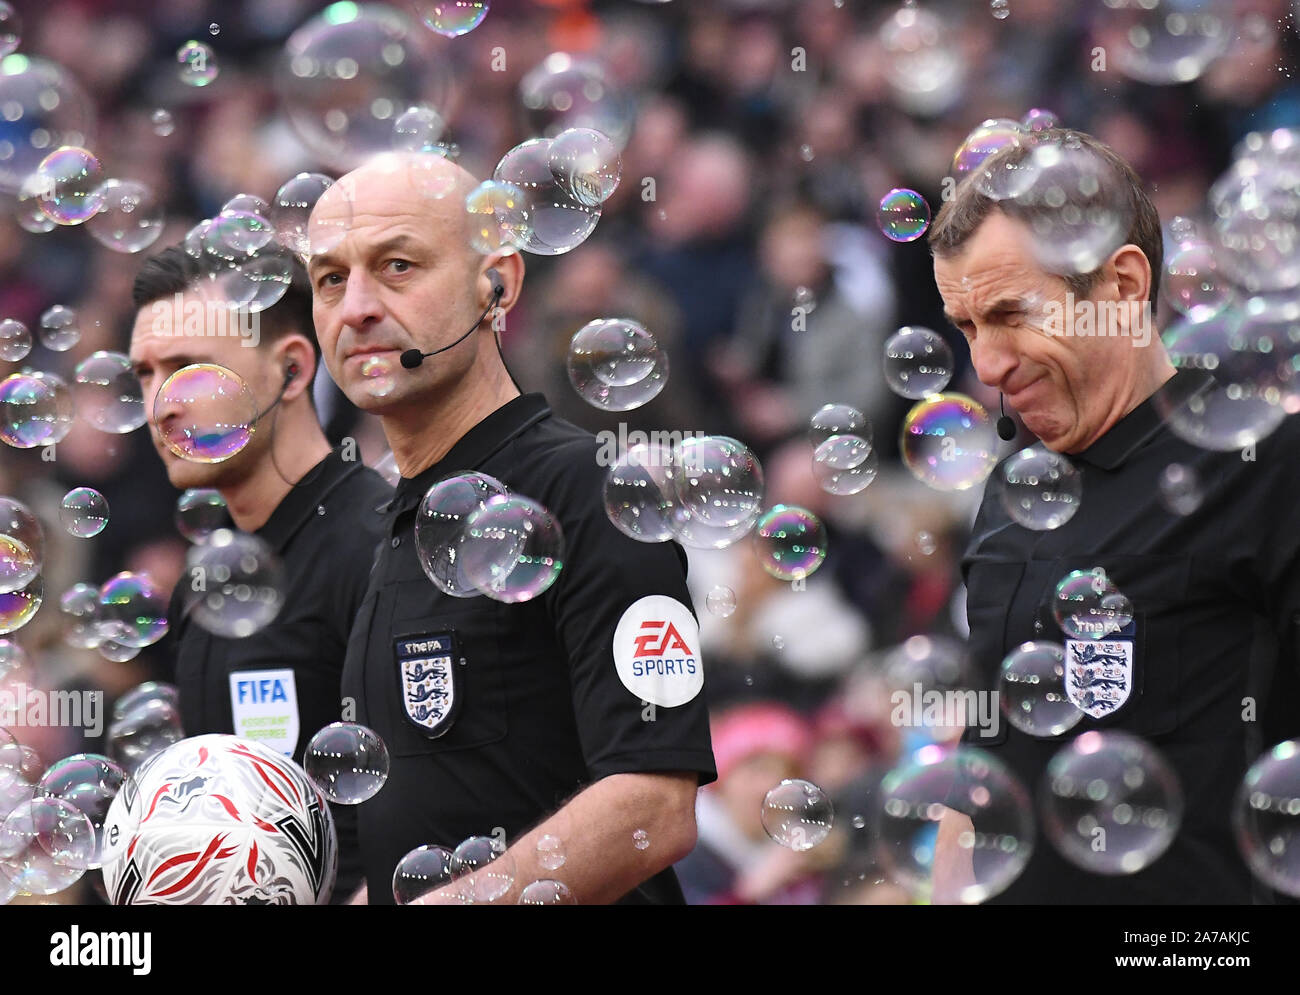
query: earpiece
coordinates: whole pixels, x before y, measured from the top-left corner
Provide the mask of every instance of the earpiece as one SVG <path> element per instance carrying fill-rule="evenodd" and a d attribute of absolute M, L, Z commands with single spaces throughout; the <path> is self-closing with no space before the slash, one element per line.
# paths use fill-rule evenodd
<path fill-rule="evenodd" d="M 284 388 L 296 378 L 300 371 L 299 367 L 296 363 L 292 363 L 285 369 Z"/>
<path fill-rule="evenodd" d="M 498 272 L 495 268 L 489 268 L 485 273 L 490 282 L 494 299 L 499 299 L 504 293 L 505 289 Z"/>

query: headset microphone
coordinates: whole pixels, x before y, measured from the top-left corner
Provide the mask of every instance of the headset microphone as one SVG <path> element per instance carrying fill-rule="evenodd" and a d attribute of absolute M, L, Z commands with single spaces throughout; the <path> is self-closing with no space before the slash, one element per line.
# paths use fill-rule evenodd
<path fill-rule="evenodd" d="M 489 268 L 485 273 L 491 283 L 492 291 L 492 299 L 472 327 L 456 340 L 444 347 L 428 352 L 422 352 L 415 348 L 404 351 L 399 358 L 402 367 L 411 370 L 418 368 L 426 358 L 448 350 L 456 346 L 476 330 L 504 293 L 505 288 L 495 268 Z"/>
<path fill-rule="evenodd" d="M 296 363 L 292 363 L 286 368 L 284 379 L 281 387 L 274 401 L 265 409 L 254 417 L 252 424 L 255 424 L 268 414 L 280 403 L 289 385 L 297 376 L 300 370 Z"/>
<path fill-rule="evenodd" d="M 996 431 L 1000 439 L 1004 441 L 1011 441 L 1017 436 L 1017 429 L 1015 423 L 1011 417 L 1005 414 L 1004 403 L 1004 397 L 1000 392 L 999 397 L 999 406 L 1001 414 L 996 423 Z"/>

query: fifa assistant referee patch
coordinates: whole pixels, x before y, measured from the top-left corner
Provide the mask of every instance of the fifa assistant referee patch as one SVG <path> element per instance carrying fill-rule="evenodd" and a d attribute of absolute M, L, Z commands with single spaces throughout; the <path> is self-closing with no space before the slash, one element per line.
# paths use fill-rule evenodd
<path fill-rule="evenodd" d="M 1094 719 L 1104 718 L 1118 711 L 1129 699 L 1134 685 L 1134 650 L 1136 630 L 1133 620 L 1126 627 L 1104 639 L 1094 640 L 1066 639 L 1065 644 L 1065 680 L 1067 696 L 1076 707 Z"/>
<path fill-rule="evenodd" d="M 394 641 L 400 693 L 406 717 L 428 738 L 439 738 L 451 728 L 461 703 L 456 672 L 460 654 L 454 629 L 428 633 L 414 633 L 397 637 Z"/>
<path fill-rule="evenodd" d="M 613 642 L 613 655 L 618 674 L 625 687 L 640 700 L 662 707 L 675 707 L 693 700 L 703 687 L 703 667 L 697 622 L 689 609 L 679 601 L 665 595 L 649 595 L 638 600 L 625 610 L 615 630 Z"/>

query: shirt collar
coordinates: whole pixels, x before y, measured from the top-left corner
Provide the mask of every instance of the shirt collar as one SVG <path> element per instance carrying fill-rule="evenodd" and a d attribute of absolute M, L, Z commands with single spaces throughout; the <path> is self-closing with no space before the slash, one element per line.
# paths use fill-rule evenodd
<path fill-rule="evenodd" d="M 328 455 L 309 470 L 288 492 L 263 526 L 254 532 L 263 539 L 278 553 L 282 552 L 290 539 L 310 518 L 318 514 L 317 509 L 326 496 L 342 480 L 363 466 L 359 461 L 350 463 L 343 460 L 340 449 L 333 449 Z"/>
<path fill-rule="evenodd" d="M 1180 406 L 1191 397 L 1212 387 L 1215 381 L 1209 373 L 1203 370 L 1183 369 L 1178 371 L 1149 397 L 1121 419 L 1093 444 L 1069 457 L 1105 470 L 1113 470 L 1120 466 L 1149 439 L 1163 428 L 1166 414 Z"/>
<path fill-rule="evenodd" d="M 550 416 L 551 411 L 542 393 L 529 393 L 513 398 L 481 420 L 456 442 L 444 457 L 412 478 L 403 478 L 399 481 L 390 507 L 400 513 L 414 508 L 432 484 L 449 473 L 477 468 L 499 449 L 536 422 Z"/>

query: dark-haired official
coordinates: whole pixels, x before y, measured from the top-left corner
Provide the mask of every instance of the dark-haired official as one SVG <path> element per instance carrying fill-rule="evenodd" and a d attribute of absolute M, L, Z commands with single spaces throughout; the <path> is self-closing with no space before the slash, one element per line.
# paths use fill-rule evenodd
<path fill-rule="evenodd" d="M 382 531 L 374 508 L 391 498 L 391 488 L 351 452 L 330 447 L 313 409 L 311 388 L 319 354 L 312 327 L 310 296 L 297 277 L 281 300 L 259 314 L 232 312 L 189 255 L 174 246 L 145 261 L 132 290 L 137 313 L 129 356 L 140 381 L 153 442 L 176 488 L 214 488 L 222 494 L 235 527 L 263 538 L 283 563 L 285 580 L 281 610 L 271 623 L 242 640 L 212 635 L 183 614 L 181 580 L 171 602 L 169 639 L 185 734 L 232 733 L 257 740 L 300 761 L 314 732 L 341 717 L 341 676 L 347 642 Z M 242 376 L 262 415 L 244 450 L 222 463 L 206 464 L 184 460 L 172 453 L 159 434 L 180 412 L 174 408 L 154 409 L 154 400 L 167 376 L 192 363 L 216 363 Z M 353 810 L 331 806 L 339 836 L 339 870 L 333 901 L 344 901 L 361 880 Z"/>
<path fill-rule="evenodd" d="M 1041 831 L 1026 869 L 994 902 L 1045 904 L 1219 904 L 1272 900 L 1239 855 L 1230 823 L 1235 796 L 1247 768 L 1264 750 L 1300 731 L 1300 698 L 1297 694 L 1296 620 L 1300 605 L 1300 420 L 1277 409 L 1268 435 L 1246 451 L 1199 449 L 1170 428 L 1172 418 L 1188 434 L 1201 404 L 1219 402 L 1223 385 L 1202 369 L 1177 369 L 1152 327 L 1163 256 L 1160 218 L 1133 169 L 1090 135 L 1048 132 L 1035 140 L 1061 144 L 1063 156 L 1083 159 L 1090 183 L 1061 184 L 1060 204 L 1040 205 L 984 197 L 977 179 L 965 180 L 937 215 L 929 235 L 937 284 L 949 319 L 965 335 L 979 381 L 997 390 L 1047 449 L 1067 455 L 1082 477 L 1082 499 L 1076 514 L 1056 530 L 1034 531 L 1011 519 L 998 496 L 997 471 L 990 477 L 964 560 L 971 653 L 987 691 L 997 689 L 1000 664 L 1013 648 L 1029 640 L 1050 640 L 1064 646 L 1067 692 L 1084 716 L 1063 736 L 1037 739 L 1005 723 L 993 737 L 967 734 L 969 741 L 1007 764 L 1034 796 L 1041 798 L 1048 761 L 1069 742 L 1094 731 L 1120 731 L 1142 737 L 1162 754 L 1180 783 L 1186 811 L 1167 851 L 1134 873 L 1094 874 L 1064 860 Z M 1056 585 L 1071 571 L 1101 568 L 1133 604 L 1133 621 L 1097 641 L 1069 637 L 1055 623 L 1051 604 Z M 1128 229 L 1095 268 L 1085 271 L 1039 262 L 1062 242 L 1036 243 L 1030 233 L 1054 231 L 1054 211 L 1095 218 L 1103 209 L 1129 219 Z M 952 809 L 941 820 L 935 858 L 935 900 L 960 900 L 974 873 L 985 870 L 979 821 Z M 1196 473 L 1204 492 L 1200 507 L 1182 516 L 1160 502 L 1162 474 L 1175 463 Z M 1116 867 L 1119 828 L 1109 838 L 1089 832 L 1088 851 Z M 1070 299 L 1093 319 L 1087 334 L 1072 334 L 1059 317 Z M 1016 147 L 990 157 L 981 169 L 1000 175 L 1030 152 Z M 1173 813 L 1134 812 L 1134 820 L 1173 819 Z M 1090 665 L 1102 651 L 1106 667 Z"/>

